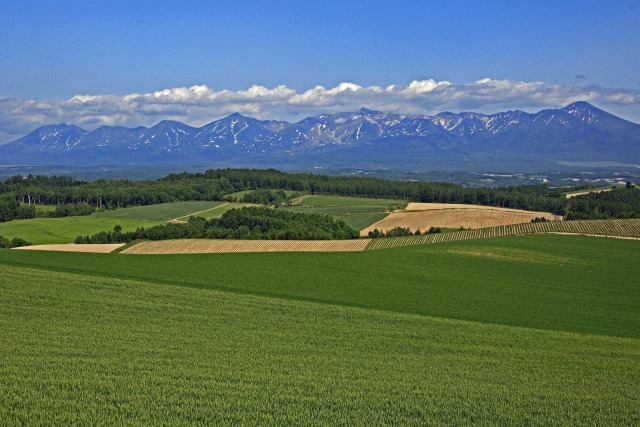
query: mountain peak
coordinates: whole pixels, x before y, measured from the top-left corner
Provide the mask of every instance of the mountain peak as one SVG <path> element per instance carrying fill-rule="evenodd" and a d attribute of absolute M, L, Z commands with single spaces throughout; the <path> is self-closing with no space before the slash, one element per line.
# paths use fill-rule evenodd
<path fill-rule="evenodd" d="M 589 103 L 585 101 L 579 101 L 572 103 L 561 109 L 566 111 L 577 110 L 598 110 L 596 107 Z"/>
<path fill-rule="evenodd" d="M 357 113 L 364 114 L 376 114 L 380 113 L 379 111 L 368 109 L 364 107 L 363 107 L 358 110 L 357 109 Z"/>
<path fill-rule="evenodd" d="M 153 127 L 158 127 L 170 125 L 168 126 L 175 126 L 182 127 L 186 126 L 186 125 L 180 122 L 172 120 L 163 120 L 159 122 Z"/>

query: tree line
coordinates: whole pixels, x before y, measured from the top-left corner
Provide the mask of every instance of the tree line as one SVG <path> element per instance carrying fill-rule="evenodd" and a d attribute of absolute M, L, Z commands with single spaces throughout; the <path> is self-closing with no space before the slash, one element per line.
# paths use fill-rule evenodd
<path fill-rule="evenodd" d="M 271 169 L 218 169 L 197 173 L 171 174 L 159 180 L 135 181 L 124 180 L 83 182 L 68 177 L 16 176 L 8 179 L 0 185 L 0 221 L 29 217 L 33 211 L 28 206 L 34 204 L 59 205 L 84 203 L 98 209 L 107 209 L 191 200 L 225 200 L 228 194 L 241 191 L 256 190 L 247 195 L 245 200 L 265 204 L 279 204 L 287 200 L 285 190 L 311 194 L 321 194 L 360 197 L 397 199 L 420 202 L 475 204 L 555 213 L 573 219 L 640 217 L 640 191 L 632 188 L 617 189 L 607 193 L 594 193 L 569 199 L 565 198 L 564 193 L 582 187 L 550 188 L 545 184 L 490 188 L 468 188 L 452 183 L 389 180 L 374 178 L 332 176 L 306 173 L 287 173 Z"/>

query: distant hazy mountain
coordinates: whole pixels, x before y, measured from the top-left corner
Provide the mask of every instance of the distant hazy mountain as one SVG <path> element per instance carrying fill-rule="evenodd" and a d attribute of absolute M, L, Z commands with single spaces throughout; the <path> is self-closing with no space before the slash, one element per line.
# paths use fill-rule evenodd
<path fill-rule="evenodd" d="M 493 114 L 443 112 L 434 116 L 386 113 L 364 109 L 353 112 L 320 115 L 306 118 L 295 124 L 279 121 L 261 121 L 236 113 L 197 129 L 175 121 L 163 121 L 150 128 L 101 127 L 91 131 L 65 124 L 43 126 L 22 138 L 0 147 L 1 164 L 98 165 L 162 165 L 197 164 L 310 167 L 315 166 L 396 168 L 421 170 L 490 168 L 508 170 L 524 166 L 547 166 L 559 161 L 579 161 L 640 163 L 640 125 L 616 117 L 585 102 L 577 102 L 561 109 L 544 110 L 534 114 L 512 111 Z"/>

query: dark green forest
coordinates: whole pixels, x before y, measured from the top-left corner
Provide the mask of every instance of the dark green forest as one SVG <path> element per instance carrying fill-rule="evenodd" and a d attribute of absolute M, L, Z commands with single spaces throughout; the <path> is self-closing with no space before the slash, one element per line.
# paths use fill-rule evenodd
<path fill-rule="evenodd" d="M 594 193 L 566 200 L 564 193 L 581 187 L 551 188 L 544 184 L 494 188 L 466 188 L 456 184 L 436 182 L 406 181 L 371 178 L 331 176 L 315 174 L 287 173 L 271 169 L 217 169 L 195 174 L 189 173 L 171 174 L 159 180 L 139 181 L 104 181 L 82 182 L 69 177 L 15 176 L 0 184 L 0 221 L 35 217 L 33 204 L 56 205 L 68 205 L 64 208 L 56 209 L 54 215 L 60 216 L 91 213 L 91 209 L 113 209 L 178 201 L 205 200 L 225 200 L 225 196 L 234 192 L 250 190 L 275 190 L 250 193 L 246 200 L 253 198 L 260 203 L 281 203 L 287 196 L 277 190 L 291 190 L 305 193 L 360 197 L 402 199 L 415 202 L 429 202 L 474 204 L 548 212 L 563 215 L 568 219 L 623 218 L 640 217 L 640 192 L 633 188 L 622 188 L 606 193 Z M 68 207 L 82 204 L 81 208 Z"/>
<path fill-rule="evenodd" d="M 133 232 L 122 232 L 120 227 L 116 226 L 113 231 L 101 232 L 91 236 L 78 236 L 74 243 L 128 243 L 134 240 L 142 239 L 147 240 L 159 240 L 193 238 L 230 239 L 274 240 L 336 240 L 355 239 L 359 237 L 359 233 L 349 227 L 342 220 L 336 220 L 327 214 L 307 214 L 290 212 L 280 209 L 274 209 L 263 207 L 246 207 L 241 209 L 232 209 L 223 214 L 221 218 L 207 220 L 200 217 L 190 217 L 187 223 L 172 223 L 146 228 L 139 228 Z"/>

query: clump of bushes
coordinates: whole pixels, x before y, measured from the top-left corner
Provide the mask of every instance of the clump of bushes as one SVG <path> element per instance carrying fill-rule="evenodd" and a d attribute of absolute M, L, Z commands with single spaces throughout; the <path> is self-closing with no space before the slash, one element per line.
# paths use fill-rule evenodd
<path fill-rule="evenodd" d="M 532 223 L 537 223 L 550 221 L 547 218 L 543 217 L 536 217 L 531 220 Z"/>
<path fill-rule="evenodd" d="M 11 240 L 0 235 L 0 248 L 11 248 L 23 246 L 29 246 L 32 244 L 21 238 L 14 238 Z"/>
<path fill-rule="evenodd" d="M 50 217 L 60 218 L 64 217 L 73 216 L 84 216 L 93 214 L 95 211 L 94 207 L 87 203 L 71 203 L 67 204 L 61 204 L 56 207 L 55 211 L 50 213 Z"/>

